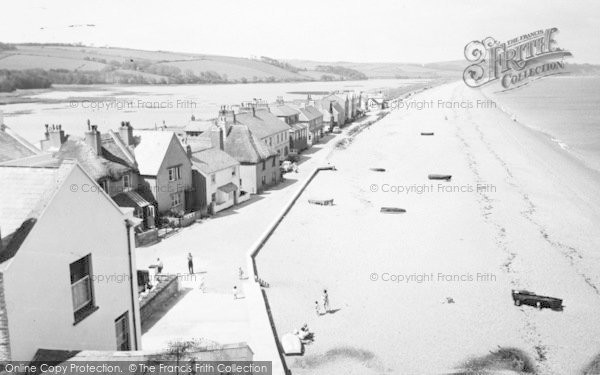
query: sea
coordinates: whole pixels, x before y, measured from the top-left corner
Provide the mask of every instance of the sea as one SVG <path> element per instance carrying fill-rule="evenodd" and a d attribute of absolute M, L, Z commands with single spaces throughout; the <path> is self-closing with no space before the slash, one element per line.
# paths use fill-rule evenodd
<path fill-rule="evenodd" d="M 600 173 L 600 77 L 590 76 L 555 76 L 533 81 L 520 88 L 502 92 L 490 93 L 491 97 L 520 123 L 533 129 L 550 138 L 557 146 L 568 152 L 590 168 Z"/>

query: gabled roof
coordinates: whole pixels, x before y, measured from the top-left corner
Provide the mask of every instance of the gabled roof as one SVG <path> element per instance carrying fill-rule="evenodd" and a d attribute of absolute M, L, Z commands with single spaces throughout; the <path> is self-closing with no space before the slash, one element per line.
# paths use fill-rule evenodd
<path fill-rule="evenodd" d="M 281 117 L 286 117 L 293 116 L 299 114 L 299 111 L 286 104 L 277 104 L 269 107 L 272 113 L 276 116 Z"/>
<path fill-rule="evenodd" d="M 315 119 L 323 116 L 323 115 L 320 110 L 313 106 L 310 105 L 303 108 L 299 108 L 300 113 L 299 120 L 305 122 L 311 121 Z"/>
<path fill-rule="evenodd" d="M 170 145 L 174 137 L 176 137 L 175 133 L 170 131 L 134 131 L 134 135 L 139 137 L 139 142 L 134 151 L 138 166 L 139 171 L 141 175 L 153 176 L 157 175 L 164 160 Z"/>
<path fill-rule="evenodd" d="M 207 134 L 202 134 L 199 136 L 190 136 L 184 137 L 179 139 L 181 143 L 183 148 L 187 150 L 188 145 L 191 149 L 192 153 L 199 152 L 213 147 L 212 140 Z"/>
<path fill-rule="evenodd" d="M 93 179 L 98 180 L 107 177 L 114 179 L 120 178 L 124 174 L 136 168 L 131 163 L 121 158 L 122 155 L 115 155 L 110 151 L 115 151 L 112 147 L 104 148 L 104 140 L 101 155 L 98 155 L 92 147 L 84 140 L 81 140 L 68 139 L 53 156 L 60 161 L 71 159 L 75 159 Z"/>
<path fill-rule="evenodd" d="M 225 151 L 239 162 L 242 163 L 246 163 L 255 164 L 265 160 L 270 157 L 277 155 L 277 152 L 258 139 L 249 128 L 247 125 L 235 124 L 229 128 L 227 136 L 225 140 Z"/>
<path fill-rule="evenodd" d="M 0 125 L 0 162 L 28 157 L 31 156 L 40 154 L 42 152 L 6 126 Z"/>
<path fill-rule="evenodd" d="M 193 168 L 198 170 L 204 174 L 209 174 L 239 165 L 239 162 L 227 153 L 217 148 L 211 148 L 193 154 L 191 161 L 192 161 Z"/>
<path fill-rule="evenodd" d="M 2 247 L 0 254 L 0 263 L 13 257 L 40 215 L 51 199 L 53 195 L 60 187 L 67 176 L 76 164 L 72 162 L 65 162 L 59 167 L 22 167 L 0 166 L 0 216 L 0 228 Z"/>
<path fill-rule="evenodd" d="M 252 112 L 246 113 L 240 113 L 236 115 L 236 123 L 238 123 L 247 126 L 254 135 L 260 139 L 263 139 L 285 131 L 286 133 L 289 129 L 289 126 L 283 121 L 266 109 L 257 109 L 254 114 Z"/>

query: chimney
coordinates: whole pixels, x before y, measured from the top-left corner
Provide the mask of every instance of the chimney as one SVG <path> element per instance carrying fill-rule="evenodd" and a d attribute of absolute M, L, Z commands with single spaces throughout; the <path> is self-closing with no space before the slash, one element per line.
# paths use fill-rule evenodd
<path fill-rule="evenodd" d="M 213 148 L 217 148 L 221 150 L 224 150 L 224 139 L 223 130 L 222 128 L 218 126 L 214 126 L 209 130 L 210 134 L 211 143 Z"/>
<path fill-rule="evenodd" d="M 97 125 L 90 125 L 88 119 L 88 124 L 89 130 L 85 134 L 85 140 L 88 145 L 95 151 L 96 155 L 101 155 L 102 148 L 101 143 L 101 134 L 97 129 Z"/>
<path fill-rule="evenodd" d="M 58 151 L 62 145 L 68 138 L 63 130 L 61 125 L 55 125 L 49 126 L 47 123 L 45 126 L 45 134 L 44 132 L 45 139 L 41 141 L 41 146 L 43 151 Z"/>
<path fill-rule="evenodd" d="M 188 144 L 186 147 L 186 151 L 188 159 L 191 159 L 192 157 L 192 149 L 190 145 Z"/>
<path fill-rule="evenodd" d="M 119 134 L 124 143 L 128 146 L 132 146 L 134 142 L 133 131 L 133 129 L 129 122 L 122 121 L 121 123 L 121 127 L 119 129 Z"/>
<path fill-rule="evenodd" d="M 235 111 L 223 105 L 224 106 L 221 106 L 217 120 L 217 124 L 219 127 L 223 128 L 226 133 L 230 127 L 236 122 L 236 118 Z"/>

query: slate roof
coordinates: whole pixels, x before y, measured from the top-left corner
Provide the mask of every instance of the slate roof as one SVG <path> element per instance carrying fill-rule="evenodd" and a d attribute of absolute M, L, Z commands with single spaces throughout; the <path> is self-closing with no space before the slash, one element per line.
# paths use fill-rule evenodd
<path fill-rule="evenodd" d="M 193 153 L 199 152 L 213 147 L 212 140 L 208 135 L 204 134 L 198 136 L 190 136 L 180 139 L 183 148 L 187 151 L 187 146 L 190 146 Z"/>
<path fill-rule="evenodd" d="M 28 157 L 42 153 L 40 151 L 9 128 L 5 126 L 0 125 L 0 162 Z"/>
<path fill-rule="evenodd" d="M 271 112 L 276 116 L 282 117 L 281 116 L 287 117 L 292 116 L 299 114 L 299 111 L 285 104 L 277 104 L 270 106 L 270 108 Z"/>
<path fill-rule="evenodd" d="M 247 125 L 235 124 L 229 128 L 225 143 L 225 151 L 240 163 L 256 164 L 272 156 L 277 155 L 277 152 L 256 137 Z"/>
<path fill-rule="evenodd" d="M 138 166 L 139 171 L 141 175 L 156 176 L 159 171 L 173 138 L 176 137 L 175 133 L 170 131 L 134 131 L 134 135 L 139 137 L 139 142 L 134 151 Z"/>
<path fill-rule="evenodd" d="M 236 123 L 238 123 L 247 126 L 254 135 L 260 139 L 263 139 L 285 131 L 285 132 L 289 131 L 289 127 L 287 124 L 272 113 L 265 109 L 257 109 L 254 114 L 252 112 L 236 114 Z"/>
<path fill-rule="evenodd" d="M 320 117 L 324 116 L 323 115 L 320 110 L 313 106 L 310 106 L 310 105 L 303 108 L 298 109 L 300 113 L 299 120 L 299 121 L 304 122 L 308 122 Z"/>
<path fill-rule="evenodd" d="M 54 194 L 62 184 L 64 179 L 76 164 L 72 162 L 65 162 L 59 167 L 22 167 L 0 166 L 0 216 L 0 232 L 2 236 L 2 250 L 0 254 L 0 263 L 12 258 L 44 209 Z"/>
<path fill-rule="evenodd" d="M 221 170 L 239 165 L 239 162 L 227 153 L 217 148 L 212 148 L 200 152 L 194 153 L 191 160 L 192 162 L 193 168 L 198 170 L 204 174 L 210 174 Z"/>

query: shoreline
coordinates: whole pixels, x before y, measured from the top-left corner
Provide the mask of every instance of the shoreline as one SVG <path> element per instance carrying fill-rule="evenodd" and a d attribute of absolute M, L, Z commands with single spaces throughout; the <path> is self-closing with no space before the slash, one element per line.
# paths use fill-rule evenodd
<path fill-rule="evenodd" d="M 388 367 L 396 371 L 437 373 L 459 368 L 472 356 L 483 355 L 500 346 L 514 346 L 525 350 L 542 373 L 574 373 L 600 352 L 600 325 L 594 324 L 593 311 L 600 306 L 596 285 L 600 285 L 595 252 L 600 238 L 593 224 L 598 216 L 595 179 L 580 168 L 569 169 L 564 165 L 575 162 L 527 128 L 512 122 L 503 111 L 480 113 L 473 111 L 449 110 L 436 113 L 394 112 L 353 142 L 352 151 L 333 154 L 332 163 L 339 167 L 335 177 L 318 176 L 303 197 L 325 195 L 335 197 L 336 207 L 316 209 L 299 200 L 263 250 L 259 261 L 264 278 L 270 281 L 269 299 L 280 335 L 307 321 L 318 337 L 305 356 L 294 359 L 290 365 L 295 373 L 325 374 L 340 366 L 350 373 L 375 373 Z M 430 171 L 454 173 L 457 184 L 485 182 L 496 184 L 497 192 L 479 192 L 472 194 L 387 195 L 366 192 L 369 183 L 400 182 L 419 182 Z M 496 273 L 497 281 L 490 284 L 413 284 L 402 286 L 368 282 L 368 271 L 418 273 L 440 270 L 446 273 Z M 509 289 L 527 288 L 541 294 L 564 297 L 567 308 L 562 313 L 544 312 L 513 307 Z M 307 306 L 325 285 L 342 311 L 316 320 Z M 421 95 L 478 95 L 461 89 L 460 83 L 434 89 Z M 373 212 L 377 206 L 395 204 L 407 208 L 407 214 L 391 217 Z M 426 141 L 413 133 L 424 129 L 435 130 L 435 137 Z M 438 351 L 446 347 L 447 358 L 433 358 L 427 355 Z M 367 172 L 373 166 L 389 168 L 383 175 Z M 579 237 L 573 237 L 565 223 L 579 226 Z M 457 302 L 451 306 L 437 302 L 450 295 Z M 342 357 L 331 354 L 345 347 L 354 347 L 357 351 L 346 350 Z M 403 349 L 398 354 L 383 344 L 390 342 Z M 357 353 L 369 353 L 369 362 L 352 356 Z M 408 302 L 409 306 L 387 298 L 390 294 Z M 476 332 L 484 327 L 489 336 L 483 338 Z M 556 326 L 569 333 L 556 337 Z M 566 216 L 553 216 L 557 209 Z M 547 184 L 538 179 L 546 174 Z M 486 295 L 487 304 L 478 303 Z M 452 212 L 460 208 L 460 217 Z M 292 263 L 294 268 L 280 266 Z M 450 349 L 443 343 L 456 345 Z"/>

